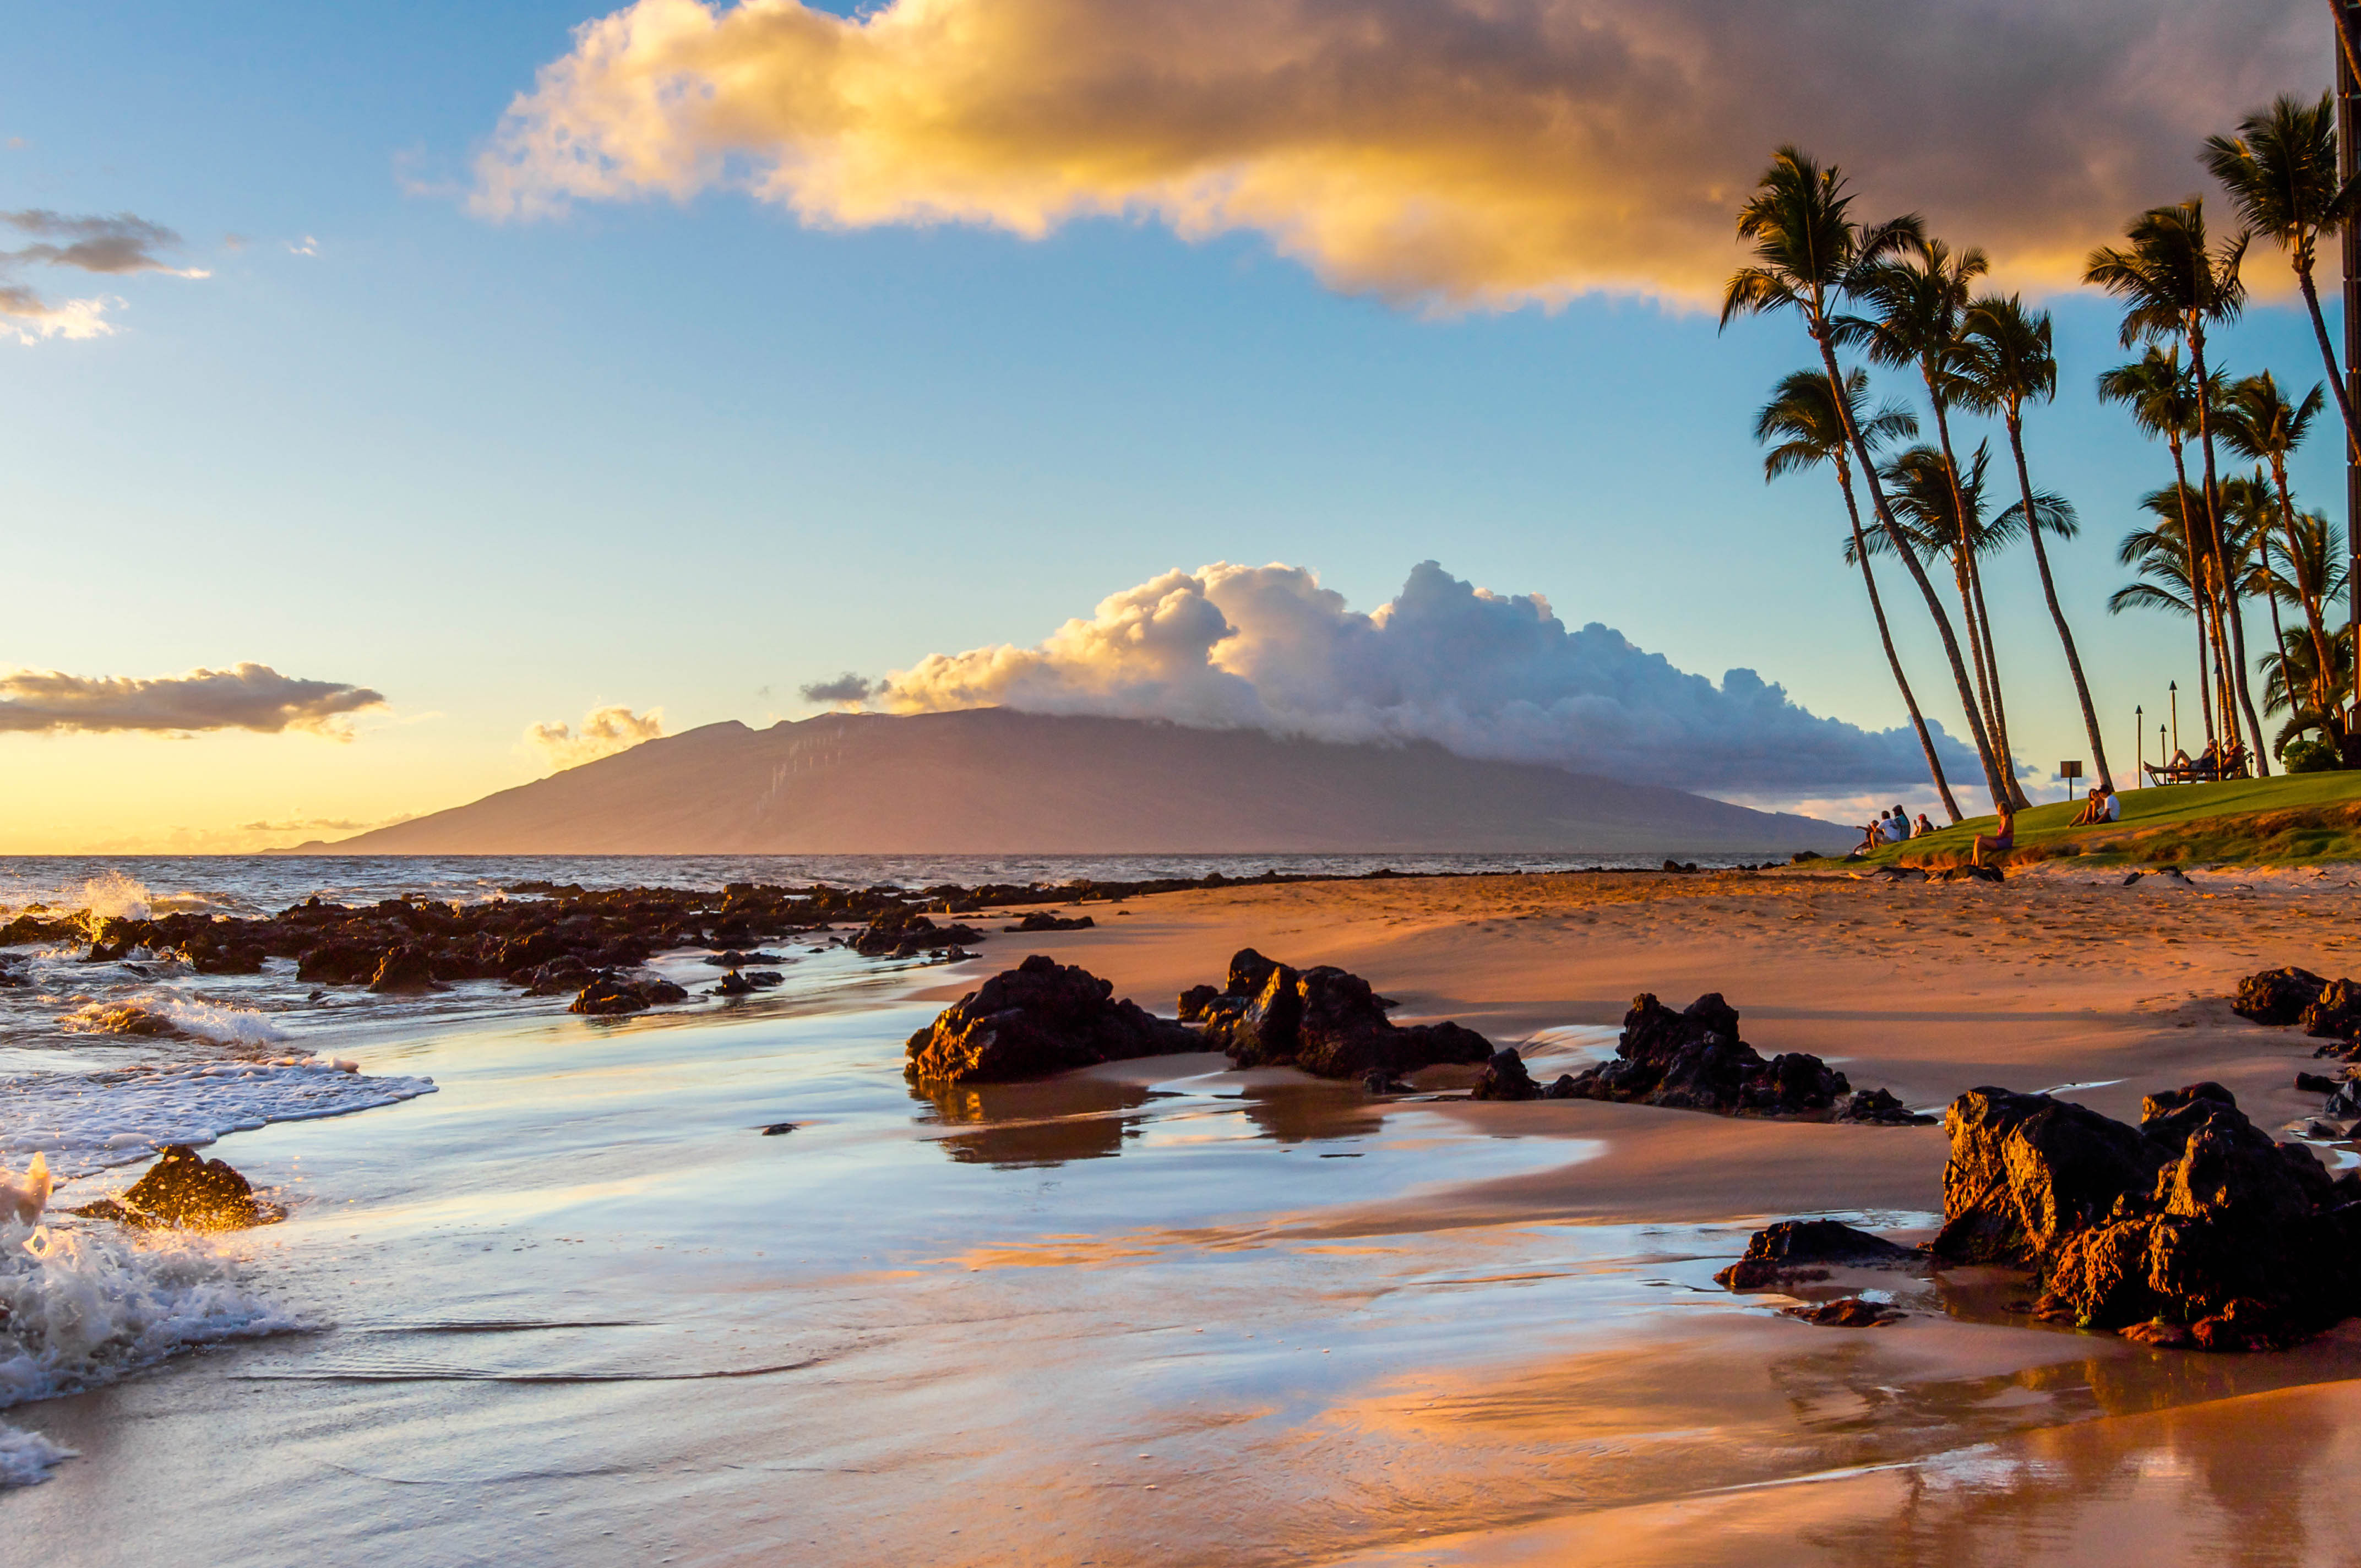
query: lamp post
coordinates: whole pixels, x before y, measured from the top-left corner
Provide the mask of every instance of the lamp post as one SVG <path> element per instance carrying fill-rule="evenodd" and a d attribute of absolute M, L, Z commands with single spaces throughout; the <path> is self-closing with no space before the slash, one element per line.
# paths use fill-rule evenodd
<path fill-rule="evenodd" d="M 2178 752 L 2177 682 L 2169 682 L 2169 696 L 2170 705 L 2171 736 L 2174 751 Z M 2169 762 L 2169 753 L 2165 760 Z"/>
<path fill-rule="evenodd" d="M 2141 788 L 2145 776 L 2144 707 L 2136 704 L 2136 750 L 2138 753 L 2136 765 L 2135 786 Z"/>

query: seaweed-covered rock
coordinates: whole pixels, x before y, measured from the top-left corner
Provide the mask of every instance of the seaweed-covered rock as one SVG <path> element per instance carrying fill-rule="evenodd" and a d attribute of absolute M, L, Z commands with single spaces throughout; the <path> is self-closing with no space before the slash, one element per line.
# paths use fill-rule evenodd
<path fill-rule="evenodd" d="M 1850 1109 L 1852 1090 L 1845 1075 L 1809 1053 L 1784 1053 L 1768 1059 L 1739 1037 L 1739 1015 L 1719 993 L 1707 993 L 1679 1014 L 1664 1006 L 1652 994 L 1642 993 L 1627 1014 L 1616 1059 L 1599 1064 L 1573 1078 L 1566 1091 L 1570 1096 L 1746 1115 L 1828 1119 L 1838 1115 L 1840 1099 Z M 1864 1112 L 1876 1111 L 1884 1102 L 1867 1102 Z"/>
<path fill-rule="evenodd" d="M 223 1160 L 203 1158 L 187 1146 L 173 1145 L 163 1148 L 154 1165 L 117 1198 L 102 1200 L 71 1212 L 85 1217 L 106 1219 L 140 1229 L 173 1228 L 203 1231 L 247 1228 L 284 1218 L 284 1209 L 257 1200 L 247 1179 Z"/>
<path fill-rule="evenodd" d="M 1075 966 L 1060 966 L 1046 955 L 1032 955 L 1014 970 L 996 974 L 909 1038 L 905 1076 L 912 1080 L 942 1083 L 1002 1081 L 1034 1077 L 1106 1061 L 1204 1049 L 1199 1035 L 1173 1022 L 1150 1015 L 1131 1001 L 1113 999 L 1112 983 Z"/>
<path fill-rule="evenodd" d="M 2276 1026 L 2297 1024 L 2306 1009 L 2318 1001 L 2327 982 L 2324 978 L 2301 968 L 2286 967 L 2259 972 L 2241 979 L 2233 1006 L 2237 1014 L 2257 1023 Z"/>
<path fill-rule="evenodd" d="M 1519 1052 L 1513 1047 L 1505 1047 L 1491 1056 L 1482 1074 L 1471 1091 L 1469 1098 L 1479 1101 L 1522 1101 L 1543 1098 L 1543 1091 L 1532 1079 Z"/>
<path fill-rule="evenodd" d="M 1225 1051 L 1238 1067 L 1288 1063 L 1322 1077 L 1365 1080 L 1372 1072 L 1399 1077 L 1438 1063 L 1472 1064 L 1491 1060 L 1494 1047 L 1483 1036 L 1453 1022 L 1397 1027 L 1386 1014 L 1398 1003 L 1376 993 L 1365 980 L 1333 965 L 1297 970 L 1246 948 L 1233 956 L 1224 989 L 1209 996 L 1198 987 L 1184 997 L 1203 1022 L 1206 1041 Z"/>
<path fill-rule="evenodd" d="M 1715 1275 L 1717 1282 L 1734 1291 L 1749 1291 L 1825 1278 L 1830 1266 L 1905 1266 L 1926 1264 L 1927 1255 L 1834 1220 L 1784 1221 L 1753 1234 L 1742 1259 Z"/>
<path fill-rule="evenodd" d="M 2274 1348 L 2320 1332 L 2361 1307 L 2361 1182 L 2333 1180 L 2306 1149 L 2277 1143 L 2251 1124 L 2224 1088 L 2208 1081 L 2147 1097 L 2138 1129 L 2051 1098 L 1982 1088 L 1960 1097 L 1945 1115 L 1953 1152 L 1945 1174 L 1946 1223 L 1933 1249 L 1950 1261 L 2015 1264 L 2037 1270 L 2044 1286 L 2038 1313 L 2090 1328 L 2128 1330 L 2150 1343 L 2187 1343 L 2215 1350 Z"/>

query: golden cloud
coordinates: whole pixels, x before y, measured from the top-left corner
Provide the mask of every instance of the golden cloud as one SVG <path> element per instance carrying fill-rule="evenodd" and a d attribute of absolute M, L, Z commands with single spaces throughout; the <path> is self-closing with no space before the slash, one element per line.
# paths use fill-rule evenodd
<path fill-rule="evenodd" d="M 786 0 L 642 0 L 577 29 L 573 49 L 513 103 L 478 165 L 474 206 L 493 217 L 550 214 L 571 204 L 744 188 L 818 225 L 974 224 L 1033 236 L 1089 215 L 1155 219 L 1192 239 L 1253 230 L 1334 287 L 1444 308 L 1503 308 L 1606 291 L 1697 303 L 1718 290 L 1733 260 L 1732 211 L 1775 143 L 1793 139 L 1849 168 L 1877 211 L 1922 209 L 1957 242 L 1985 245 L 2013 281 L 2060 282 L 2135 210 L 2198 189 L 2197 142 L 2279 91 L 2325 85 L 2330 25 L 2315 0 L 2076 0 L 2071 5 L 2008 0 L 1795 0 L 1766 5 L 1719 0 L 901 0 L 849 19 Z"/>
<path fill-rule="evenodd" d="M 642 716 L 622 704 L 598 707 L 586 714 L 578 732 L 566 722 L 528 724 L 521 741 L 550 771 L 561 771 L 625 751 L 648 740 L 664 737 L 662 707 L 653 707 Z"/>

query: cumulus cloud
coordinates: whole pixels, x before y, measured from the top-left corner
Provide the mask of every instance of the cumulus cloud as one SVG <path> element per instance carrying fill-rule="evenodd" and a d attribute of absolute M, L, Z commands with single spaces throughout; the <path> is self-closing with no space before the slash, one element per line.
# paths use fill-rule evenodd
<path fill-rule="evenodd" d="M 344 818 L 299 818 L 276 822 L 264 820 L 237 825 L 240 832 L 282 834 L 300 831 L 326 830 L 356 831 L 385 824 Z"/>
<path fill-rule="evenodd" d="M 874 695 L 878 688 L 875 683 L 854 673 L 847 672 L 834 678 L 803 685 L 798 689 L 805 702 L 836 705 L 858 704 Z"/>
<path fill-rule="evenodd" d="M 533 723 L 525 728 L 522 743 L 540 757 L 544 766 L 554 771 L 571 768 L 664 736 L 661 707 L 651 708 L 643 715 L 635 714 L 628 706 L 617 705 L 595 708 L 586 715 L 578 731 L 566 723 Z"/>
<path fill-rule="evenodd" d="M 52 302 L 14 278 L 15 271 L 27 266 L 49 266 L 114 277 L 153 271 L 194 280 L 210 276 L 202 269 L 174 267 L 159 253 L 178 247 L 181 238 L 174 230 L 128 213 L 111 215 L 71 215 L 46 209 L 0 210 L 0 224 L 34 238 L 34 243 L 11 250 L 0 249 L 0 334 L 27 344 L 49 338 L 86 339 L 111 334 L 115 329 L 105 313 L 124 303 L 114 296 L 89 296 Z"/>
<path fill-rule="evenodd" d="M 2084 251 L 2136 210 L 2198 188 L 2197 143 L 2278 90 L 2326 84 L 2329 29 L 2315 0 L 1953 0 L 1937 6 L 1848 0 L 1735 5 L 1728 0 L 897 0 L 843 17 L 789 0 L 641 0 L 577 29 L 573 48 L 513 102 L 478 163 L 474 206 L 489 216 L 547 214 L 572 203 L 744 188 L 824 226 L 968 222 L 1033 236 L 1088 214 L 1151 217 L 1192 238 L 1254 230 L 1338 287 L 1451 307 L 1552 302 L 1597 289 L 1695 302 L 1718 288 L 1731 265 L 1733 209 L 1777 142 L 1796 140 L 1853 170 L 1877 209 L 1916 207 L 2027 282 L 2070 280 Z"/>
<path fill-rule="evenodd" d="M 1835 793 L 1923 780 L 1923 756 L 1906 727 L 1876 732 L 1806 711 L 1750 668 L 1727 671 L 1719 683 L 1684 672 L 1598 622 L 1570 632 L 1540 595 L 1505 597 L 1476 587 L 1427 561 L 1413 569 L 1399 596 L 1371 614 L 1357 613 L 1307 569 L 1283 565 L 1176 570 L 1102 600 L 1091 620 L 1071 620 L 1035 647 L 1003 645 L 929 657 L 889 677 L 873 704 L 890 712 L 933 711 L 999 705 L 1027 711 L 1159 718 L 1204 728 L 1244 728 L 1346 742 L 1433 740 L 1462 755 L 1537 762 L 1716 793 Z M 1946 764 L 1972 770 L 1972 755 L 1946 738 Z"/>
<path fill-rule="evenodd" d="M 197 669 L 180 675 L 153 678 L 83 677 L 55 671 L 19 670 L 0 672 L 0 732 L 137 731 L 177 733 L 232 729 L 268 733 L 295 729 L 350 740 L 349 715 L 385 705 L 385 698 L 372 688 L 286 676 L 265 665 L 247 662 L 225 670 Z"/>

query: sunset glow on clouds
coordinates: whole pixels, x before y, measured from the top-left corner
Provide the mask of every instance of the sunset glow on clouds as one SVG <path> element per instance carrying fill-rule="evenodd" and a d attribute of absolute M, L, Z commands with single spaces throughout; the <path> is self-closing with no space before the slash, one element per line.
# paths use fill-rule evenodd
<path fill-rule="evenodd" d="M 1701 302 L 1730 269 L 1732 208 L 1775 143 L 1798 140 L 1852 170 L 1877 207 L 1906 199 L 2029 281 L 2067 281 L 2089 246 L 2114 235 L 2125 213 L 2198 187 L 2191 148 L 2254 102 L 2312 71 L 2317 5 L 2285 0 L 2239 9 L 2178 0 L 1962 0 L 1935 8 L 1847 0 L 1745 6 L 1704 0 L 901 0 L 850 20 L 787 0 L 645 0 L 578 28 L 575 47 L 513 104 L 478 166 L 477 210 L 494 216 L 547 215 L 570 204 L 741 188 L 820 225 L 967 223 L 1033 236 L 1093 214 L 1151 217 L 1192 238 L 1254 230 L 1337 288 L 1450 307 L 1556 302 L 1593 290 Z"/>
<path fill-rule="evenodd" d="M 1893 784 L 1923 777 L 1922 753 L 1905 728 L 1877 732 L 1807 712 L 1750 669 L 1731 669 L 1717 683 L 1686 672 L 1595 621 L 1570 632 L 1541 596 L 1503 596 L 1478 588 L 1428 562 L 1416 566 L 1395 599 L 1364 615 L 1300 566 L 1218 565 L 1167 574 L 1102 600 L 1091 619 L 1071 619 L 1037 646 L 1001 645 L 929 657 L 884 683 L 873 706 L 899 713 L 1005 706 L 1029 712 L 1154 718 L 1204 728 L 1252 728 L 1338 742 L 1433 740 L 1461 755 L 1545 763 L 1702 790 L 1825 789 Z M 1964 750 L 1947 742 L 1953 766 L 1971 765 Z"/>

